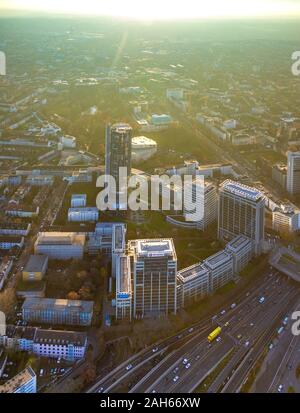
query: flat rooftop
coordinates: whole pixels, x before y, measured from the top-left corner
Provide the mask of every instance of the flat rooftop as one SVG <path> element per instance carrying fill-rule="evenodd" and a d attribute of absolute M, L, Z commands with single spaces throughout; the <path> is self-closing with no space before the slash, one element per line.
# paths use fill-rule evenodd
<path fill-rule="evenodd" d="M 131 294 L 131 279 L 130 264 L 130 260 L 129 256 L 123 255 L 118 258 L 117 267 L 117 281 L 116 279 L 117 287 L 117 293 L 119 298 L 122 298 L 122 294 L 125 294 L 127 299 L 127 295 Z"/>
<path fill-rule="evenodd" d="M 232 256 L 224 250 L 222 250 L 204 260 L 203 262 L 209 269 L 213 270 L 232 260 Z"/>
<path fill-rule="evenodd" d="M 221 188 L 224 191 L 229 192 L 237 196 L 253 201 L 258 201 L 262 199 L 263 198 L 263 194 L 258 190 L 254 188 L 234 181 L 228 180 L 227 180 L 222 183 Z"/>
<path fill-rule="evenodd" d="M 227 250 L 227 248 L 234 252 L 237 252 L 243 249 L 245 246 L 250 245 L 251 245 L 252 241 L 247 237 L 243 235 L 240 235 L 236 237 L 231 241 L 227 243 L 226 248 Z"/>
<path fill-rule="evenodd" d="M 32 368 L 31 367 L 27 367 L 23 371 L 19 373 L 14 377 L 6 382 L 4 385 L 0 386 L 0 393 L 15 393 L 18 388 L 27 383 L 33 378 L 36 376 Z"/>
<path fill-rule="evenodd" d="M 48 261 L 48 257 L 45 255 L 31 255 L 23 271 L 24 272 L 39 272 L 43 270 Z"/>
<path fill-rule="evenodd" d="M 27 309 L 39 311 L 42 310 L 47 310 L 64 311 L 66 310 L 71 311 L 73 310 L 77 312 L 79 311 L 92 312 L 94 303 L 91 301 L 73 300 L 61 299 L 41 298 L 31 297 L 25 299 L 22 309 Z"/>
<path fill-rule="evenodd" d="M 53 330 L 37 329 L 34 341 L 36 343 L 52 345 L 64 345 L 85 346 L 87 338 L 87 334 L 83 332 L 64 331 L 58 330 Z"/>
<path fill-rule="evenodd" d="M 38 246 L 39 245 L 70 245 L 75 244 L 82 245 L 82 247 L 85 243 L 85 235 L 83 234 L 78 234 L 70 232 L 71 233 L 63 232 L 42 232 L 44 233 L 39 233 L 37 241 Z"/>
<path fill-rule="evenodd" d="M 146 239 L 142 240 L 136 240 L 137 255 L 150 257 L 161 256 L 176 256 L 174 244 L 172 239 Z"/>
<path fill-rule="evenodd" d="M 204 266 L 202 262 L 190 266 L 179 271 L 178 271 L 177 275 L 181 278 L 183 282 L 187 282 L 197 277 L 202 276 L 208 276 L 209 272 L 207 268 Z"/>

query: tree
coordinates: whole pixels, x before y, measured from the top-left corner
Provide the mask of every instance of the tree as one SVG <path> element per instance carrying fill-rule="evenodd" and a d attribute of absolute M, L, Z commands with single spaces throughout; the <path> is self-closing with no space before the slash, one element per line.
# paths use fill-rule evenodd
<path fill-rule="evenodd" d="M 79 300 L 80 298 L 79 294 L 78 293 L 74 291 L 70 291 L 67 295 L 67 299 L 72 300 Z"/>

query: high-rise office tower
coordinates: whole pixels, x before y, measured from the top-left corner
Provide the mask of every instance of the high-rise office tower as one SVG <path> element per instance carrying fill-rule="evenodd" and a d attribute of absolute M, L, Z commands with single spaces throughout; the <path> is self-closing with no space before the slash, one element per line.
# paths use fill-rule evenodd
<path fill-rule="evenodd" d="M 219 239 L 226 241 L 229 241 L 238 235 L 244 235 L 250 238 L 253 242 L 253 247 L 256 255 L 261 254 L 264 237 L 264 225 L 265 203 L 264 197 L 262 193 L 256 189 L 227 179 L 221 186 L 219 194 L 218 232 Z"/>
<path fill-rule="evenodd" d="M 105 163 L 105 167 L 106 175 L 110 175 L 115 178 L 117 193 L 117 209 L 121 208 L 119 201 L 119 194 L 124 190 L 120 189 L 120 178 L 119 174 L 120 170 L 119 168 L 127 168 L 127 177 L 129 177 L 131 173 L 131 159 L 132 137 L 132 128 L 129 124 L 123 123 L 117 123 L 113 125 L 108 125 L 106 128 L 106 140 Z M 123 181 L 121 185 L 125 184 Z"/>
<path fill-rule="evenodd" d="M 218 198 L 216 186 L 212 183 L 206 180 L 196 176 L 192 183 L 185 184 L 184 191 L 185 200 L 184 211 L 185 218 L 187 221 L 191 220 L 197 223 L 198 229 L 204 231 L 209 225 L 213 223 L 217 220 L 218 210 Z"/>
<path fill-rule="evenodd" d="M 299 194 L 300 192 L 300 152 L 288 152 L 287 155 L 287 191 L 292 195 Z"/>
<path fill-rule="evenodd" d="M 146 240 L 138 240 L 130 241 L 128 245 L 128 251 L 131 260 L 133 293 L 133 317 L 137 318 L 152 317 L 166 315 L 170 312 L 176 314 L 177 302 L 177 290 L 176 286 L 177 276 L 177 258 L 174 245 L 172 239 L 150 239 Z"/>

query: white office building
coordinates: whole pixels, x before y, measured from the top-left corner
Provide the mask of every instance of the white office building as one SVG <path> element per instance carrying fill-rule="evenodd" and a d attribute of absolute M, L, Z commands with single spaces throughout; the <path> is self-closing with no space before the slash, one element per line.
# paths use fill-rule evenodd
<path fill-rule="evenodd" d="M 300 152 L 288 152 L 287 157 L 287 190 L 291 195 L 295 195 L 300 193 Z"/>
<path fill-rule="evenodd" d="M 200 262 L 177 272 L 177 283 L 181 291 L 181 303 L 178 303 L 180 307 L 185 307 L 188 303 L 199 300 L 203 298 L 209 294 L 209 270 Z"/>
<path fill-rule="evenodd" d="M 260 254 L 262 250 L 264 238 L 265 199 L 262 193 L 256 189 L 230 180 L 225 180 L 220 188 L 219 194 L 218 233 L 219 239 L 227 242 L 239 235 L 244 235 L 251 239 L 254 243 L 255 254 Z"/>
<path fill-rule="evenodd" d="M 147 239 L 130 241 L 128 245 L 128 249 L 131 261 L 133 284 L 133 318 L 156 317 L 166 315 L 169 313 L 176 313 L 177 309 L 177 258 L 175 248 L 172 239 Z"/>
<path fill-rule="evenodd" d="M 235 275 L 239 274 L 247 265 L 253 257 L 253 250 L 254 248 L 253 241 L 244 235 L 240 235 L 235 238 L 227 244 L 225 249 L 227 252 L 232 254 L 233 258 L 233 269 Z"/>
<path fill-rule="evenodd" d="M 204 266 L 208 269 L 209 273 L 210 285 L 210 291 L 212 292 L 220 288 L 232 280 L 234 275 L 234 263 L 232 254 L 229 253 L 224 250 L 222 250 L 203 261 Z"/>
<path fill-rule="evenodd" d="M 184 215 L 186 220 L 189 221 L 197 222 L 197 228 L 203 231 L 211 224 L 217 221 L 218 211 L 218 198 L 216 186 L 201 177 L 196 177 L 193 182 L 184 186 Z"/>

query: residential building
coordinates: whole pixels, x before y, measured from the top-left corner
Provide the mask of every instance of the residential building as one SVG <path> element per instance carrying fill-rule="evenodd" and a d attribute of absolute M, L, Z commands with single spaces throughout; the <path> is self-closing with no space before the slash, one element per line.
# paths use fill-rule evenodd
<path fill-rule="evenodd" d="M 10 222 L 8 220 L 4 221 L 0 221 L 0 236 L 6 235 L 19 236 L 28 236 L 31 229 L 31 224 L 29 223 L 20 223 Z"/>
<path fill-rule="evenodd" d="M 37 382 L 35 373 L 31 367 L 26 367 L 23 371 L 19 373 L 14 377 L 6 382 L 4 385 L 0 385 L 0 393 L 36 393 L 37 387 Z"/>
<path fill-rule="evenodd" d="M 58 358 L 70 361 L 75 361 L 84 358 L 87 347 L 87 333 L 83 332 L 79 332 L 62 330 L 43 329 L 38 327 L 18 327 L 10 325 L 7 328 L 6 335 L 1 337 L 0 344 L 5 348 L 15 351 L 24 351 L 39 356 L 37 357 Z"/>
<path fill-rule="evenodd" d="M 3 259 L 5 260 L 0 261 L 0 291 L 3 289 L 4 285 L 5 282 L 12 268 L 13 264 L 13 260 L 7 260 Z"/>
<path fill-rule="evenodd" d="M 0 249 L 9 250 L 13 248 L 23 248 L 24 244 L 24 237 L 18 236 L 0 236 Z"/>

